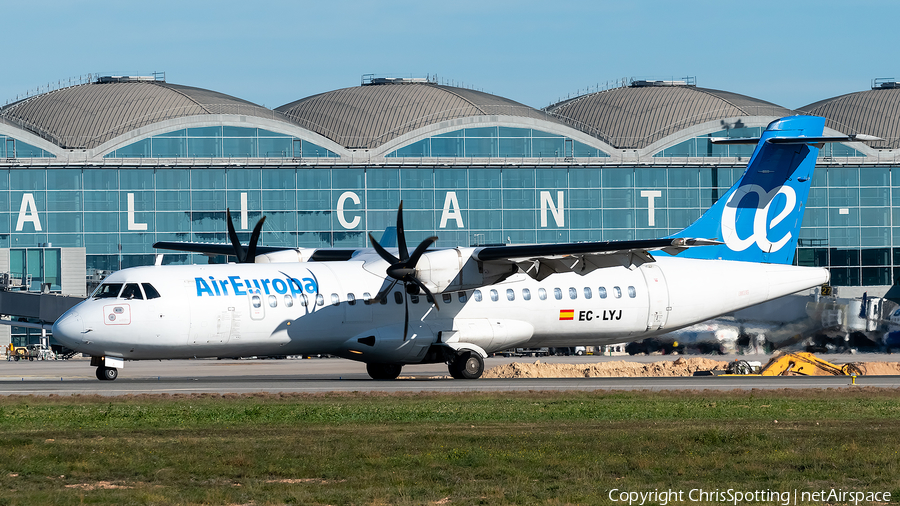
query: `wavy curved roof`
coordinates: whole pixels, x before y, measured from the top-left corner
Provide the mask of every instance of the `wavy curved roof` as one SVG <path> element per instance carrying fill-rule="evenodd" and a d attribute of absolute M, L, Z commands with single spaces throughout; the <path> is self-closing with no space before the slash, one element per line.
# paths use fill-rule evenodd
<path fill-rule="evenodd" d="M 348 148 L 369 149 L 374 148 L 404 134 L 434 123 L 473 116 L 496 115 L 524 117 L 555 121 L 543 112 L 511 100 L 479 91 L 427 83 L 394 83 L 367 85 L 336 90 L 304 98 L 275 109 L 300 126 L 324 136 Z"/>
<path fill-rule="evenodd" d="M 865 142 L 874 149 L 900 149 L 900 89 L 876 89 L 847 94 L 813 103 L 797 110 L 810 115 L 822 116 L 826 118 L 826 126 L 848 135 L 857 134 L 866 134 L 881 137 L 883 141 Z"/>
<path fill-rule="evenodd" d="M 634 86 L 613 89 L 590 94 L 549 106 L 546 111 L 557 119 L 604 141 L 619 149 L 640 149 L 680 130 L 710 121 L 745 116 L 773 116 L 780 117 L 792 114 L 790 110 L 768 102 L 729 92 L 686 86 Z"/>
<path fill-rule="evenodd" d="M 156 81 L 118 82 L 84 84 L 53 91 L 0 108 L 0 118 L 25 129 L 66 149 L 91 149 L 119 135 L 152 123 L 182 117 L 211 114 L 237 114 L 272 118 L 278 116 L 275 112 L 238 98 L 208 90 Z"/>

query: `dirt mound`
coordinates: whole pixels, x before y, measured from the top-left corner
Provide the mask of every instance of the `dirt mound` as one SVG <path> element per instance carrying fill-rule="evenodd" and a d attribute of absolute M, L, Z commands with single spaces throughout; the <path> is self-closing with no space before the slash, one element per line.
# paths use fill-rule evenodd
<path fill-rule="evenodd" d="M 866 375 L 900 375 L 900 362 L 861 362 L 856 364 L 860 366 Z"/>
<path fill-rule="evenodd" d="M 649 363 L 622 361 L 615 361 L 590 364 L 564 364 L 535 362 L 531 363 L 512 363 L 494 367 L 485 371 L 483 378 L 547 378 L 610 377 L 668 377 L 691 376 L 697 371 L 724 370 L 728 365 L 728 361 L 719 361 L 701 357 L 685 358 L 681 357 L 674 361 L 668 360 Z M 865 375 L 900 375 L 900 362 L 860 362 L 855 364 L 861 367 Z M 809 375 L 831 375 L 828 372 L 815 368 L 810 368 Z"/>
<path fill-rule="evenodd" d="M 643 363 L 624 361 L 615 361 L 590 364 L 568 364 L 542 363 L 538 361 L 534 363 L 512 363 L 494 367 L 484 372 L 483 377 L 488 378 L 563 378 L 586 377 L 645 377 L 692 376 L 695 371 L 705 371 L 717 369 L 723 370 L 729 362 L 713 360 L 701 357 L 685 358 L 681 357 L 673 361 L 662 361 L 650 363 Z"/>

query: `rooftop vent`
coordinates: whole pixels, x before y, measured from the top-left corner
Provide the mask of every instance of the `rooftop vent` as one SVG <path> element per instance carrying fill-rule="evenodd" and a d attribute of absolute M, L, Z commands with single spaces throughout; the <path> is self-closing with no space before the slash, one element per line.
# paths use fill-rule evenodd
<path fill-rule="evenodd" d="M 144 76 L 107 75 L 105 76 L 97 75 L 95 83 L 111 83 L 134 82 L 154 82 L 158 81 L 165 82 L 165 72 L 155 72 L 150 75 Z"/>
<path fill-rule="evenodd" d="M 655 80 L 641 79 L 643 80 L 632 79 L 630 83 L 630 87 L 663 87 L 686 86 L 696 86 L 696 81 L 694 77 L 687 77 L 680 80 Z"/>
<path fill-rule="evenodd" d="M 433 84 L 437 84 L 437 76 L 415 77 L 391 77 L 387 76 L 381 77 L 377 77 L 373 74 L 366 74 L 362 76 L 361 83 L 362 86 L 371 85 L 398 84 L 425 84 L 429 83 Z"/>
<path fill-rule="evenodd" d="M 878 78 L 873 80 L 872 89 L 891 89 L 900 88 L 900 83 L 893 78 Z"/>

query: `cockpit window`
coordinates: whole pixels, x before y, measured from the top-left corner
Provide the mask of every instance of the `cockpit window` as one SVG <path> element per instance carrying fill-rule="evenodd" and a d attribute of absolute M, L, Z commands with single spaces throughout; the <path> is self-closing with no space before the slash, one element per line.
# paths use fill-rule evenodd
<path fill-rule="evenodd" d="M 116 298 L 121 290 L 123 285 L 122 283 L 105 283 L 100 285 L 93 295 L 93 298 Z"/>
<path fill-rule="evenodd" d="M 137 283 L 127 283 L 120 297 L 128 300 L 137 299 L 143 299 L 143 295 Z"/>
<path fill-rule="evenodd" d="M 141 285 L 143 289 L 147 299 L 152 299 L 161 297 L 156 289 L 149 283 L 142 283 Z"/>

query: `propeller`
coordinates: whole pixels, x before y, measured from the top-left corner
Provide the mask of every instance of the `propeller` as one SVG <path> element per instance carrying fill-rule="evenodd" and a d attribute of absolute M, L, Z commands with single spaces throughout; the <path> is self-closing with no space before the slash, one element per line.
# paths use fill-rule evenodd
<path fill-rule="evenodd" d="M 241 244 L 238 238 L 230 212 L 230 209 L 226 208 L 228 234 L 234 248 L 238 263 L 255 263 L 256 250 L 261 230 L 265 220 L 265 215 L 257 222 L 251 234 L 250 240 L 246 249 Z"/>
<path fill-rule="evenodd" d="M 400 257 L 398 258 L 391 254 L 375 240 L 371 233 L 368 235 L 374 248 L 381 258 L 389 264 L 385 274 L 394 280 L 388 287 L 376 296 L 376 300 L 381 300 L 399 282 L 404 283 L 404 291 L 408 294 L 417 294 L 420 290 L 428 296 L 438 311 L 440 309 L 437 300 L 428 288 L 416 276 L 416 265 L 422 255 L 438 238 L 434 236 L 427 238 L 418 245 L 410 256 L 405 239 L 402 212 L 402 200 L 398 210 L 396 230 L 398 247 Z M 408 304 L 408 297 L 405 296 L 404 342 L 407 338 L 409 317 Z"/>

